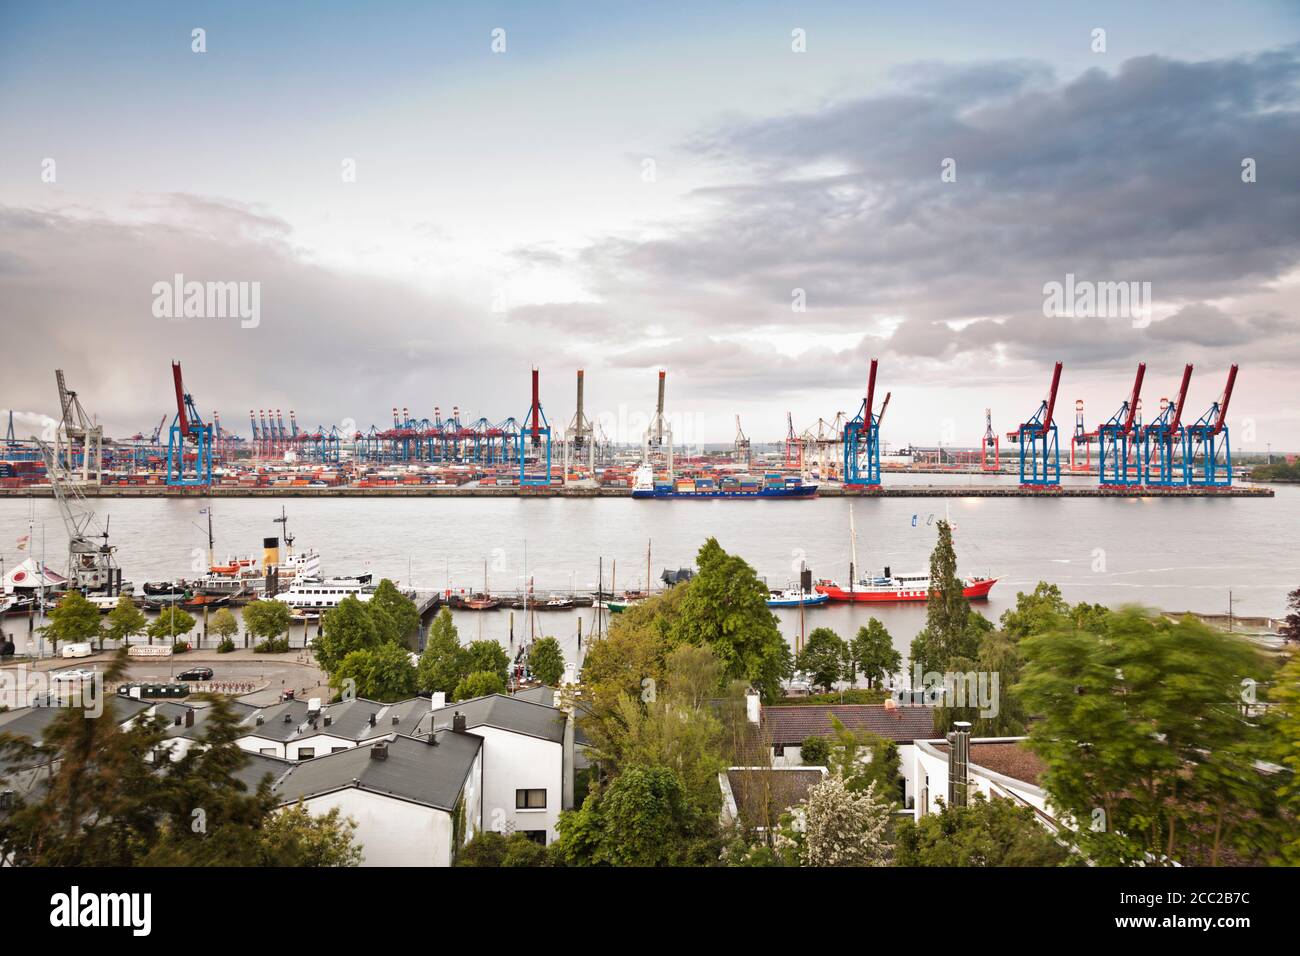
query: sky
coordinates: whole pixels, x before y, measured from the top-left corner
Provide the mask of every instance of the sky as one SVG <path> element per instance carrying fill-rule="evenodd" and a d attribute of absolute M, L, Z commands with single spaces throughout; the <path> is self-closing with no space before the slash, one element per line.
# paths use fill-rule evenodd
<path fill-rule="evenodd" d="M 0 4 L 0 410 L 13 409 L 20 435 L 57 410 L 55 367 L 113 436 L 147 433 L 174 407 L 169 362 L 178 359 L 201 414 L 247 436 L 249 409 L 294 409 L 301 426 L 387 425 L 396 406 L 424 419 L 459 406 L 462 420 L 524 418 L 535 364 L 550 424 L 563 428 L 573 415 L 575 369 L 585 368 L 587 409 L 614 441 L 639 442 L 661 367 L 668 371 L 667 408 L 678 442 L 730 441 L 738 414 L 751 440 L 768 441 L 860 407 L 870 358 L 880 358 L 878 388 L 893 395 L 882 431 L 887 443 L 976 445 L 988 410 L 1003 433 L 1032 414 L 1062 360 L 1061 423 L 1070 428 L 1077 398 L 1092 429 L 1125 400 L 1138 362 L 1147 362 L 1147 417 L 1194 363 L 1187 413 L 1196 417 L 1220 396 L 1231 363 L 1241 367 L 1228 418 L 1236 450 L 1300 450 L 1300 5 L 1289 3 L 1011 3 L 599 3 L 264 3 Z M 178 274 L 196 283 L 244 283 L 257 290 L 257 318 L 183 314 L 157 300 Z M 1124 282 L 1132 304 L 1065 314 L 1044 307 L 1051 282 L 1082 289 Z"/>

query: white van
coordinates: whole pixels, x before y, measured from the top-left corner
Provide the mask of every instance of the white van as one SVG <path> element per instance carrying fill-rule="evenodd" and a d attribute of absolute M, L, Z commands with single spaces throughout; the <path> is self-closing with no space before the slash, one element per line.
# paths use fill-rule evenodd
<path fill-rule="evenodd" d="M 88 642 L 79 642 L 75 643 L 65 643 L 61 649 L 61 656 L 64 658 L 77 658 L 88 657 L 93 654 L 92 644 Z"/>

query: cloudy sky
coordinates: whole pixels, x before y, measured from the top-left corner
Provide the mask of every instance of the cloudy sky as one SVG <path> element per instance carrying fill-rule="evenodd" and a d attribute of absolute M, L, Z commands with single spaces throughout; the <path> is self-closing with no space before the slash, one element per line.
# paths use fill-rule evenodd
<path fill-rule="evenodd" d="M 989 406 L 1001 432 L 1034 411 L 1056 359 L 1066 363 L 1061 402 L 1085 399 L 1090 428 L 1121 404 L 1138 361 L 1147 361 L 1146 409 L 1173 390 L 1184 362 L 1196 364 L 1189 411 L 1197 415 L 1219 395 L 1230 363 L 1242 365 L 1230 416 L 1236 448 L 1300 449 L 1300 7 L 1292 3 L 1088 3 L 741 4 L 609 3 L 168 3 L 0 4 L 0 408 L 17 410 L 19 430 L 57 407 L 52 369 L 62 367 L 90 410 L 117 436 L 151 429 L 171 403 L 169 360 L 179 359 L 201 412 L 246 435 L 248 408 L 294 408 L 303 425 L 386 422 L 395 404 L 422 418 L 459 404 L 464 420 L 525 416 L 530 365 L 541 367 L 543 404 L 554 425 L 572 416 L 574 369 L 586 367 L 588 408 L 629 441 L 653 403 L 657 369 L 668 369 L 668 407 L 688 440 L 730 440 L 737 413 L 755 441 L 781 438 L 788 410 L 799 429 L 859 407 L 870 356 L 881 358 L 880 388 L 892 391 L 886 441 L 976 444 Z M 180 274 L 188 281 L 259 283 L 257 327 L 227 317 L 157 317 L 153 287 Z M 1138 315 L 1044 315 L 1045 283 L 1149 282 L 1150 310 Z"/>

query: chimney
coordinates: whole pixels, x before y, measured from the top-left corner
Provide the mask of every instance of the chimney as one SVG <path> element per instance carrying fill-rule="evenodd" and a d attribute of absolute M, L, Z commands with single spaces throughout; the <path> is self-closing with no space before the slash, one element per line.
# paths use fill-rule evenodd
<path fill-rule="evenodd" d="M 458 711 L 453 714 L 452 729 L 454 733 L 466 733 L 466 717 Z"/>
<path fill-rule="evenodd" d="M 368 717 L 368 724 L 372 727 L 376 726 L 376 714 L 373 712 L 371 712 Z"/>
<path fill-rule="evenodd" d="M 434 691 L 431 696 L 431 710 L 443 709 L 446 705 L 446 693 L 442 691 Z"/>
<path fill-rule="evenodd" d="M 391 718 L 391 725 L 395 726 L 399 725 L 400 721 L 400 716 L 395 714 Z"/>
<path fill-rule="evenodd" d="M 256 716 L 255 721 L 256 725 L 259 726 L 263 725 L 265 721 L 265 718 L 263 714 L 259 712 Z"/>
<path fill-rule="evenodd" d="M 757 726 L 761 721 L 761 699 L 759 694 L 751 688 L 746 693 L 746 716 L 749 723 Z"/>
<path fill-rule="evenodd" d="M 194 726 L 194 710 L 191 708 L 186 710 L 184 717 L 184 724 L 187 728 Z"/>
<path fill-rule="evenodd" d="M 956 721 L 952 732 L 947 735 L 949 751 L 948 806 L 967 806 L 969 782 L 968 774 L 970 735 L 971 723 L 964 721 Z"/>
<path fill-rule="evenodd" d="M 325 714 L 323 720 L 324 718 L 324 726 L 329 727 L 333 724 L 333 716 L 329 714 Z"/>
<path fill-rule="evenodd" d="M 388 744 L 386 741 L 372 745 L 370 753 L 371 759 L 381 761 L 386 760 L 388 756 Z"/>

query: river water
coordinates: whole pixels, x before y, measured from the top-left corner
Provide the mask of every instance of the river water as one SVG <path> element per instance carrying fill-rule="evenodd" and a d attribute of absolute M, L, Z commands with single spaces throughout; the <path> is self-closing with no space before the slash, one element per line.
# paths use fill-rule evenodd
<path fill-rule="evenodd" d="M 1300 525 L 1300 488 L 1282 485 L 1274 498 L 1223 499 L 825 498 L 806 501 L 636 501 L 628 499 L 458 498 L 219 499 L 213 503 L 217 558 L 260 553 L 262 538 L 280 533 L 274 521 L 284 506 L 298 547 L 319 550 L 326 575 L 369 572 L 423 589 L 482 589 L 485 581 L 495 591 L 518 589 L 531 576 L 539 596 L 554 590 L 594 589 L 602 557 L 607 588 L 613 571 L 618 590 L 645 584 L 647 545 L 655 581 L 664 568 L 686 567 L 709 535 L 745 559 L 775 588 L 794 580 L 802 561 L 819 577 L 848 579 L 852 507 L 860 569 L 926 570 L 938 519 L 951 516 L 961 571 L 1000 578 L 980 610 L 994 620 L 1015 601 L 1016 593 L 1044 580 L 1059 584 L 1067 600 L 1223 614 L 1231 604 L 1237 615 L 1283 615 L 1288 592 L 1300 585 L 1300 550 L 1291 536 Z M 125 579 L 136 583 L 193 576 L 206 557 L 205 499 L 90 499 L 100 523 L 107 515 Z M 529 622 L 521 611 L 457 612 L 461 639 L 495 638 L 507 645 L 532 633 L 556 636 L 571 660 L 578 658 L 578 628 L 586 638 L 595 624 L 594 610 L 540 612 Z M 0 555 L 8 568 L 26 556 L 14 548 L 34 515 L 33 550 L 39 558 L 43 533 L 47 562 L 60 571 L 66 565 L 66 534 L 54 500 L 0 499 Z M 873 614 L 884 622 L 902 654 L 924 621 L 924 604 L 865 607 L 831 605 L 805 610 L 803 627 L 829 626 L 848 638 Z M 777 610 L 785 635 L 793 642 L 801 627 L 798 610 Z M 913 476 L 917 484 L 970 483 L 970 477 Z"/>

